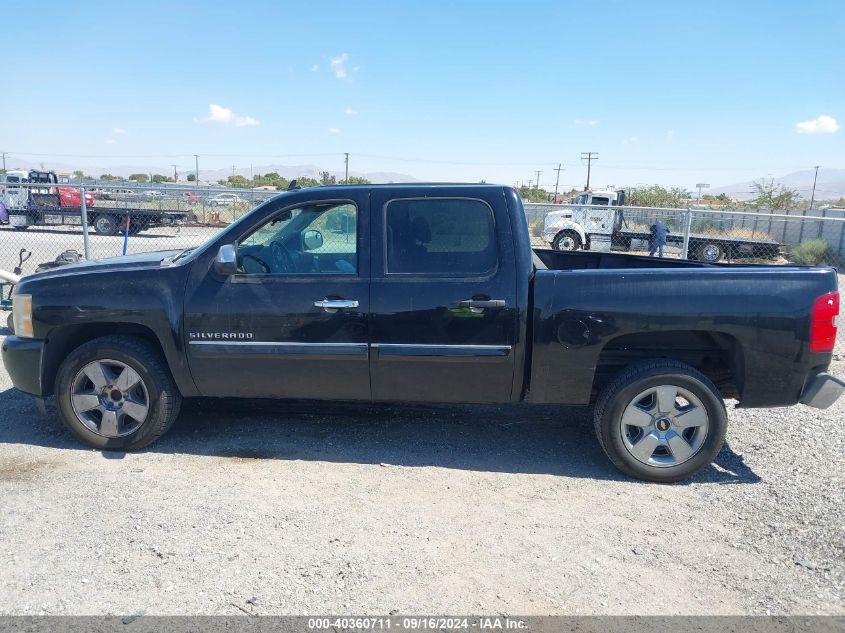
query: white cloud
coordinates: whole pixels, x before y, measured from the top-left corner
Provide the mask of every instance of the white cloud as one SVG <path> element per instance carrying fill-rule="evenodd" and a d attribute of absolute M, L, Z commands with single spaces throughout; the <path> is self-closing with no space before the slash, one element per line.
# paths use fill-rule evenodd
<path fill-rule="evenodd" d="M 317 64 L 313 64 L 310 69 L 312 73 L 313 72 L 317 72 L 319 69 L 319 65 Z"/>
<path fill-rule="evenodd" d="M 600 122 L 596 119 L 583 119 L 579 118 L 574 120 L 577 125 L 595 126 Z"/>
<path fill-rule="evenodd" d="M 839 130 L 841 126 L 838 123 L 835 118 L 828 115 L 821 115 L 815 119 L 796 123 L 796 131 L 801 134 L 832 134 Z"/>
<path fill-rule="evenodd" d="M 117 144 L 117 141 L 114 139 L 107 139 L 104 141 L 106 145 L 107 144 L 112 145 Z"/>
<path fill-rule="evenodd" d="M 334 127 L 330 127 L 327 131 L 331 134 L 339 134 L 341 130 L 338 128 Z"/>
<path fill-rule="evenodd" d="M 241 116 L 237 115 L 229 108 L 224 107 L 217 104 L 210 104 L 208 110 L 208 116 L 202 120 L 207 123 L 214 123 L 224 125 L 234 125 L 235 127 L 252 126 L 261 124 L 257 119 L 249 116 Z"/>
<path fill-rule="evenodd" d="M 348 74 L 346 68 L 346 64 L 349 59 L 349 54 L 344 52 L 336 57 L 330 58 L 330 66 L 336 78 L 342 80 L 347 78 Z"/>
<path fill-rule="evenodd" d="M 636 144 L 639 142 L 639 138 L 634 136 L 627 138 L 623 140 L 623 144 L 625 145 L 629 145 Z"/>
<path fill-rule="evenodd" d="M 126 130 L 124 128 L 116 127 L 112 127 L 112 132 L 116 134 L 126 134 Z"/>
<path fill-rule="evenodd" d="M 360 113 L 348 106 L 344 109 L 344 114 L 351 116 L 356 116 Z"/>

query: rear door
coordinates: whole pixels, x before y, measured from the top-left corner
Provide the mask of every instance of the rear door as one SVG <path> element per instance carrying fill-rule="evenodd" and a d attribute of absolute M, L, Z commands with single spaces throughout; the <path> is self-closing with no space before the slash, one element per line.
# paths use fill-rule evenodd
<path fill-rule="evenodd" d="M 515 262 L 510 224 L 502 188 L 486 187 L 452 189 L 441 187 L 411 189 L 406 196 L 397 197 L 394 189 L 372 190 L 371 373 L 372 393 L 375 400 L 488 402 L 508 401 L 511 397 L 517 325 Z"/>

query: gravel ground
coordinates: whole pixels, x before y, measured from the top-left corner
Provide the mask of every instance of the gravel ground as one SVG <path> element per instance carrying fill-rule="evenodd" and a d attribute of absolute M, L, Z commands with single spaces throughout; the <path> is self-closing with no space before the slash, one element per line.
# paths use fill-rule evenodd
<path fill-rule="evenodd" d="M 84 449 L 62 429 L 50 404 L 47 417 L 38 414 L 29 399 L 12 390 L 5 371 L 0 371 L 0 566 L 0 614 L 302 614 L 306 613 L 731 614 L 845 614 L 844 441 L 845 401 L 822 413 L 802 406 L 775 410 L 731 410 L 728 443 L 714 464 L 690 483 L 660 486 L 625 479 L 611 467 L 592 436 L 589 411 L 557 407 L 355 406 L 312 403 L 190 402 L 170 435 L 141 454 L 102 453 Z M 845 377 L 845 332 L 842 328 L 833 372 Z"/>

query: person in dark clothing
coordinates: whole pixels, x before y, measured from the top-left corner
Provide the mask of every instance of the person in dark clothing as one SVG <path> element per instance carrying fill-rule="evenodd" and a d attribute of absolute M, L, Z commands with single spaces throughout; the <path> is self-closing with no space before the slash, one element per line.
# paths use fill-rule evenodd
<path fill-rule="evenodd" d="M 667 241 L 667 237 L 670 232 L 667 226 L 659 220 L 650 226 L 650 236 L 649 243 L 650 247 L 649 252 L 649 256 L 654 256 L 655 252 L 658 252 L 660 258 L 664 258 L 664 248 Z"/>

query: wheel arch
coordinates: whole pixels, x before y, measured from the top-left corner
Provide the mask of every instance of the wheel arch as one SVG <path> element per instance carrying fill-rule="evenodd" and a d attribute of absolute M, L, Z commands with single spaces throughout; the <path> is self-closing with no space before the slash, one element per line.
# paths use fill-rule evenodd
<path fill-rule="evenodd" d="M 581 244 L 585 244 L 587 241 L 586 233 L 581 225 L 570 220 L 565 220 L 556 227 L 555 241 L 562 233 L 568 232 L 572 232 L 576 233 L 581 241 Z"/>
<path fill-rule="evenodd" d="M 591 402 L 595 402 L 598 394 L 617 375 L 633 364 L 649 360 L 673 360 L 687 364 L 702 373 L 716 385 L 723 398 L 742 398 L 745 381 L 745 356 L 742 344 L 738 338 L 730 333 L 705 330 L 672 330 L 623 334 L 606 341 L 597 358 L 593 379 Z"/>
<path fill-rule="evenodd" d="M 161 355 L 182 396 L 196 395 L 196 389 L 189 374 L 174 365 L 163 343 L 150 327 L 139 323 L 127 322 L 92 322 L 88 323 L 62 326 L 52 329 L 47 339 L 41 363 L 41 374 L 42 396 L 54 395 L 55 383 L 59 368 L 63 362 L 72 351 L 85 343 L 95 339 L 113 335 L 122 335 L 133 336 L 144 340 L 153 346 Z"/>

